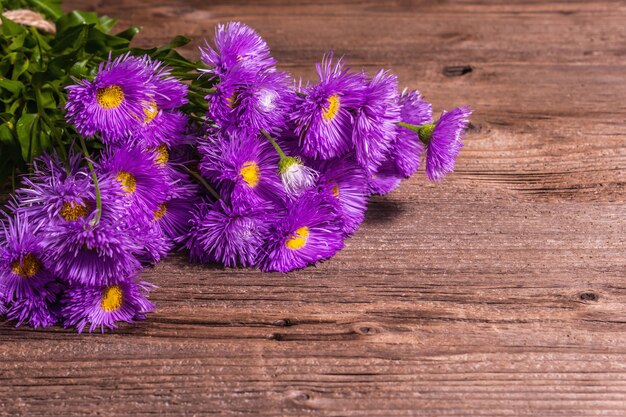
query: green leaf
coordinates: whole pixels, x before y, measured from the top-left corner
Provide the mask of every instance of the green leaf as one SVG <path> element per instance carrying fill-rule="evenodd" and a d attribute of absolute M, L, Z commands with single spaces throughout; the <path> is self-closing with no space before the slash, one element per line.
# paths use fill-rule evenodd
<path fill-rule="evenodd" d="M 39 11 L 49 18 L 55 20 L 62 16 L 61 0 L 27 0 L 31 7 Z"/>
<path fill-rule="evenodd" d="M 16 51 L 23 47 L 27 36 L 28 36 L 28 32 L 26 31 L 22 33 L 14 36 L 13 35 L 11 44 L 9 45 L 7 49 L 11 51 Z"/>
<path fill-rule="evenodd" d="M 101 30 L 108 33 L 117 22 L 117 20 L 109 17 L 107 16 L 102 16 L 98 18 L 99 25 L 96 27 Z"/>
<path fill-rule="evenodd" d="M 14 136 L 11 128 L 11 124 L 8 122 L 6 122 L 0 125 L 0 143 L 3 143 L 7 146 L 12 146 L 14 143 Z"/>
<path fill-rule="evenodd" d="M 114 50 L 119 51 L 124 50 L 129 46 L 129 42 L 127 39 L 108 34 L 94 27 L 89 30 L 88 40 L 85 46 L 85 51 L 92 54 L 103 55 L 103 52 L 110 50 Z"/>
<path fill-rule="evenodd" d="M 33 138 L 37 133 L 37 127 L 39 119 L 39 114 L 34 114 L 24 113 L 17 122 L 16 129 L 17 136 L 21 147 L 22 156 L 25 161 L 30 161 L 33 154 Z"/>
<path fill-rule="evenodd" d="M 88 36 L 90 25 L 82 25 L 69 28 L 68 30 L 58 35 L 56 39 L 52 43 L 52 50 L 53 54 L 61 55 L 62 54 L 68 54 L 76 51 L 84 47 Z"/>
<path fill-rule="evenodd" d="M 187 37 L 180 35 L 178 35 L 171 41 L 167 44 L 157 49 L 157 52 L 169 51 L 169 50 L 184 46 L 191 42 L 191 39 Z"/>
<path fill-rule="evenodd" d="M 0 88 L 4 89 L 10 92 L 15 96 L 19 95 L 24 89 L 24 84 L 18 81 L 5 79 L 0 77 Z"/>
<path fill-rule="evenodd" d="M 26 32 L 26 29 L 22 26 L 3 16 L 5 15 L 0 15 L 0 19 L 2 22 L 1 30 L 2 28 L 2 34 L 8 37 L 15 36 Z"/>
<path fill-rule="evenodd" d="M 72 28 L 78 26 L 87 25 L 91 25 L 104 32 L 108 32 L 116 22 L 116 20 L 103 16 L 99 17 L 95 12 L 89 12 L 73 11 L 58 19 L 56 23 L 58 36 L 63 36 L 63 33 Z"/>
<path fill-rule="evenodd" d="M 21 54 L 17 54 L 13 70 L 12 78 L 13 80 L 17 80 L 29 67 L 30 62 L 29 60 L 24 54 L 20 53 Z"/>
<path fill-rule="evenodd" d="M 132 26 L 127 29 L 115 35 L 117 36 L 117 37 L 125 39 L 129 41 L 129 42 L 141 31 L 141 27 L 137 26 Z"/>

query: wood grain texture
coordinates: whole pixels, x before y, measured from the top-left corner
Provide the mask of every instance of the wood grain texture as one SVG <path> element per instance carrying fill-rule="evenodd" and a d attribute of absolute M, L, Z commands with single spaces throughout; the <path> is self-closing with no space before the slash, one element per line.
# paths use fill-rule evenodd
<path fill-rule="evenodd" d="M 216 23 L 236 18 L 254 26 L 266 38 L 282 68 L 304 78 L 314 77 L 313 65 L 328 48 L 348 56 L 352 66 L 372 71 L 381 66 L 392 68 L 407 87 L 419 88 L 438 110 L 468 103 L 476 110 L 458 168 L 442 185 L 428 183 L 420 174 L 386 197 L 372 199 L 364 225 L 337 257 L 315 268 L 284 275 L 192 265 L 178 255 L 143 275 L 160 287 L 153 295 L 159 309 L 145 322 L 105 335 L 79 335 L 57 328 L 36 331 L 0 324 L 0 416 L 195 416 L 220 415 L 343 416 L 563 416 L 626 415 L 626 4 L 622 1 L 401 1 L 351 1 L 67 0 L 65 7 L 93 10 L 121 18 L 121 25 L 144 25 L 136 45 L 163 43 L 179 32 L 200 41 L 210 36 Z M 183 52 L 198 57 L 193 46 Z"/>

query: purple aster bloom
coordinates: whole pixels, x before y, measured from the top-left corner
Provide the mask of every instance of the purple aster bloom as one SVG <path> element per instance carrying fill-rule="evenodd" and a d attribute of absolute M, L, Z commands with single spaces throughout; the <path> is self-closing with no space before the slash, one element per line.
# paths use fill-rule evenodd
<path fill-rule="evenodd" d="M 150 81 L 152 74 L 143 61 L 127 54 L 113 60 L 109 57 L 108 61 L 100 65 L 98 73 L 93 81 L 81 80 L 76 85 L 68 86 L 68 100 L 66 106 L 68 123 L 73 124 L 79 133 L 84 136 L 92 136 L 99 132 L 104 142 L 113 142 L 125 139 L 134 129 L 143 115 L 146 103 L 150 103 L 155 92 Z"/>
<path fill-rule="evenodd" d="M 80 155 L 70 154 L 69 172 L 56 155 L 45 155 L 37 159 L 33 165 L 33 174 L 23 178 L 23 187 L 16 191 L 20 203 L 16 210 L 17 213 L 22 213 L 28 216 L 30 222 L 44 228 L 52 222 L 69 222 L 92 216 L 97 207 L 96 202 L 95 189 L 91 174 L 79 165 Z M 126 210 L 127 203 L 123 199 L 123 195 L 116 181 L 109 177 L 103 176 L 98 179 L 105 215 L 118 216 Z"/>
<path fill-rule="evenodd" d="M 50 282 L 53 278 L 46 267 L 46 263 L 44 259 L 44 249 L 41 244 L 41 236 L 37 235 L 38 231 L 28 217 L 18 213 L 14 218 L 8 217 L 2 224 L 2 236 L 0 236 L 0 285 L 6 301 L 31 297 L 35 297 L 44 285 Z"/>
<path fill-rule="evenodd" d="M 230 194 L 234 204 L 243 201 L 252 203 L 279 198 L 284 194 L 283 188 L 278 173 L 279 156 L 268 141 L 242 132 L 227 134 L 218 134 L 210 137 L 198 147 L 203 159 L 199 165 L 200 170 L 205 177 L 218 185 L 220 189 Z"/>
<path fill-rule="evenodd" d="M 366 175 L 364 171 L 356 162 L 352 156 L 347 156 L 342 158 L 328 161 L 323 161 L 316 166 L 320 174 L 318 183 L 322 190 L 338 200 L 341 209 L 340 214 L 342 219 L 344 232 L 349 235 L 355 232 L 364 219 L 368 198 L 368 183 Z"/>
<path fill-rule="evenodd" d="M 298 198 L 287 202 L 286 215 L 276 218 L 269 232 L 267 241 L 264 246 L 267 250 L 266 257 L 263 263 L 263 271 L 273 271 L 288 272 L 292 270 L 305 267 L 331 257 L 343 247 L 343 226 L 339 211 L 339 206 L 332 196 L 312 190 L 303 194 Z"/>
<path fill-rule="evenodd" d="M 435 124 L 427 124 L 422 127 L 419 134 L 421 140 L 426 143 L 426 173 L 428 178 L 432 181 L 440 181 L 448 173 L 453 171 L 455 166 L 455 161 L 462 147 L 462 135 L 467 127 L 469 122 L 468 118 L 472 112 L 467 105 L 448 112 L 444 112 Z"/>
<path fill-rule="evenodd" d="M 45 248 L 44 261 L 56 275 L 71 282 L 77 282 L 86 285 L 108 285 L 117 283 L 139 270 L 141 266 L 135 255 L 141 252 L 142 248 L 139 244 L 137 237 L 131 235 L 125 221 L 136 221 L 134 218 L 121 219 L 116 222 L 103 217 L 97 225 L 91 225 L 91 218 L 81 218 L 76 221 L 54 224 L 46 228 L 46 234 L 42 236 L 43 244 Z"/>
<path fill-rule="evenodd" d="M 351 142 L 353 126 L 353 117 L 351 111 L 356 110 L 363 100 L 362 94 L 366 83 L 363 73 L 350 73 L 340 60 L 333 64 L 333 54 L 330 53 L 324 57 L 323 61 L 316 66 L 320 81 L 317 85 L 308 85 L 301 89 L 301 95 L 297 98 L 292 120 L 295 124 L 295 132 L 299 138 L 302 155 L 317 159 L 329 159 L 343 155 L 351 149 Z"/>
<path fill-rule="evenodd" d="M 151 218 L 153 214 L 166 199 L 171 182 L 165 170 L 160 169 L 159 165 L 158 154 L 143 149 L 137 146 L 127 147 L 107 147 L 103 153 L 98 172 L 104 176 L 108 175 L 116 179 L 118 187 L 130 203 L 131 216 L 136 220 L 140 216 Z"/>
<path fill-rule="evenodd" d="M 163 62 L 153 59 L 147 55 L 141 58 L 146 66 L 151 72 L 151 77 L 149 81 L 154 87 L 154 93 L 153 100 L 151 104 L 156 105 L 157 109 L 176 109 L 188 103 L 187 94 L 188 90 L 188 86 L 172 75 L 170 70 Z"/>
<path fill-rule="evenodd" d="M 131 278 L 117 284 L 91 287 L 77 284 L 70 286 L 61 301 L 65 327 L 75 326 L 80 334 L 88 324 L 90 333 L 99 328 L 104 333 L 105 328 L 116 329 L 119 322 L 125 322 L 132 323 L 146 318 L 146 314 L 154 310 L 155 305 L 147 299 L 147 294 L 154 286 L 144 282 L 135 283 Z"/>
<path fill-rule="evenodd" d="M 375 172 L 385 159 L 391 146 L 396 138 L 396 123 L 400 121 L 400 109 L 398 102 L 397 77 L 381 69 L 369 82 L 363 93 L 363 102 L 356 112 L 352 139 L 356 153 L 357 161 L 370 173 Z"/>
<path fill-rule="evenodd" d="M 267 233 L 270 206 L 259 204 L 252 205 L 241 203 L 233 206 L 222 200 L 214 202 L 204 202 L 198 205 L 191 222 L 192 226 L 187 238 L 186 246 L 189 250 L 192 259 L 202 262 L 219 262 L 229 267 L 244 266 L 244 267 L 256 265 Z M 277 211 L 271 210 L 274 215 Z"/>
<path fill-rule="evenodd" d="M 404 178 L 408 178 L 418 170 L 424 146 L 422 142 L 413 131 L 402 127 L 398 127 L 396 140 L 392 148 L 392 154 L 391 158 L 394 162 L 399 172 Z M 400 117 L 402 122 L 418 126 L 432 122 L 432 105 L 424 100 L 420 93 L 416 90 L 408 92 L 404 90 L 399 101 L 401 112 Z"/>
<path fill-rule="evenodd" d="M 90 175 L 79 165 L 81 155 L 75 154 L 70 155 L 69 173 L 64 163 L 55 154 L 39 156 L 33 163 L 33 173 L 22 178 L 23 186 L 15 191 L 20 204 L 15 211 L 29 216 L 29 221 L 41 226 L 51 221 L 64 220 L 71 220 L 88 214 L 88 201 L 93 201 L 95 197 Z"/>
<path fill-rule="evenodd" d="M 184 141 L 187 131 L 188 119 L 186 115 L 179 111 L 173 110 L 160 109 L 153 103 L 144 109 L 144 114 L 140 122 L 137 123 L 132 136 L 141 146 L 148 148 L 155 148 L 161 146 L 172 147 L 180 144 Z"/>
<path fill-rule="evenodd" d="M 166 236 L 161 228 L 152 223 L 146 224 L 138 223 L 131 226 L 129 230 L 136 238 L 141 249 L 136 255 L 138 260 L 144 264 L 156 264 L 166 257 L 173 247 L 173 241 Z"/>
<path fill-rule="evenodd" d="M 34 292 L 26 296 L 17 299 L 10 303 L 6 309 L 6 319 L 9 321 L 17 321 L 16 328 L 23 324 L 27 324 L 34 328 L 43 327 L 48 327 L 54 325 L 59 319 L 58 313 L 55 306 L 60 286 L 52 281 L 49 285 L 40 287 Z"/>
<path fill-rule="evenodd" d="M 144 103 L 143 111 L 135 128 L 132 136 L 146 147 L 157 147 L 164 143 L 170 147 L 178 144 L 183 139 L 187 129 L 188 120 L 186 115 L 175 110 L 187 103 L 187 85 L 171 75 L 170 71 L 162 62 L 152 59 L 147 55 L 140 59 L 150 71 L 151 75 L 149 84 L 153 86 L 154 94 L 149 102 Z"/>
<path fill-rule="evenodd" d="M 264 69 L 275 65 L 275 60 L 271 57 L 269 49 L 266 43 L 253 29 L 246 25 L 239 22 L 230 22 L 225 25 L 221 24 L 217 26 L 214 39 L 215 49 L 206 42 L 206 48 L 200 48 L 202 61 L 209 67 L 209 72 L 221 78 L 230 71 L 234 66 L 245 66 L 251 69 Z"/>
<path fill-rule="evenodd" d="M 255 133 L 264 130 L 277 133 L 286 123 L 295 99 L 295 93 L 289 85 L 289 76 L 285 73 L 274 71 L 264 71 L 251 74 L 245 71 L 244 67 L 236 67 L 227 75 L 221 78 L 221 82 L 216 87 L 216 92 L 205 97 L 209 103 L 209 115 L 217 124 L 223 128 L 232 126 L 238 129 L 247 130 Z"/>
<path fill-rule="evenodd" d="M 174 242 L 180 242 L 189 231 L 190 227 L 190 221 L 197 202 L 199 193 L 198 186 L 190 181 L 188 175 L 175 171 L 172 172 L 174 183 L 170 189 L 168 199 L 163 203 L 159 207 L 154 213 L 153 218 L 153 224 L 161 230 L 163 234 Z"/>
<path fill-rule="evenodd" d="M 191 226 L 190 223 L 196 202 L 196 196 L 188 198 L 173 198 L 169 199 L 161 205 L 154 215 L 154 222 L 166 236 L 174 242 L 178 242 L 188 233 Z"/>
<path fill-rule="evenodd" d="M 370 194 L 384 195 L 395 189 L 400 183 L 403 177 L 403 176 L 399 171 L 393 159 L 388 159 L 379 167 L 377 171 L 369 176 L 369 190 Z"/>

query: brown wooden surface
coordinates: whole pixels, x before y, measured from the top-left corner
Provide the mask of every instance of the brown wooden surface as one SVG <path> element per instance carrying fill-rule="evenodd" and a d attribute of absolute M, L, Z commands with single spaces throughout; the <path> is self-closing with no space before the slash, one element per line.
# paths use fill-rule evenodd
<path fill-rule="evenodd" d="M 121 25 L 144 25 L 136 45 L 162 43 L 178 33 L 193 37 L 196 45 L 211 35 L 215 24 L 237 18 L 255 27 L 267 40 L 282 68 L 307 79 L 314 75 L 313 65 L 328 48 L 349 56 L 352 66 L 372 71 L 381 66 L 393 68 L 404 85 L 420 89 L 438 110 L 469 103 L 477 110 L 456 172 L 441 185 L 430 184 L 419 174 L 387 197 L 372 200 L 365 224 L 337 257 L 317 267 L 286 275 L 194 266 L 175 256 L 144 276 L 161 287 L 152 295 L 159 308 L 146 322 L 104 335 L 77 335 L 57 328 L 37 331 L 0 324 L 0 416 L 80 416 L 328 415 L 337 416 L 474 415 L 523 416 L 626 415 L 626 4 L 622 1 L 501 2 L 481 1 L 282 1 L 68 0 L 65 7 L 92 10 L 121 18 Z"/>

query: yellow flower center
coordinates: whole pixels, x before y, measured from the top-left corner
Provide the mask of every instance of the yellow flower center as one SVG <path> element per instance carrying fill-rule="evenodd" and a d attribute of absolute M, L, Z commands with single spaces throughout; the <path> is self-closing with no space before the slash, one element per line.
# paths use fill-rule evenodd
<path fill-rule="evenodd" d="M 236 104 L 237 96 L 237 92 L 234 92 L 231 96 L 226 99 L 227 103 L 227 104 L 230 108 L 234 108 L 234 107 Z"/>
<path fill-rule="evenodd" d="M 328 98 L 328 105 L 323 111 L 324 118 L 328 121 L 332 121 L 336 116 L 340 109 L 340 100 L 339 96 L 335 94 Z"/>
<path fill-rule="evenodd" d="M 119 181 L 122 186 L 123 190 L 130 194 L 134 193 L 136 189 L 136 178 L 130 173 L 126 171 L 119 171 L 116 177 L 117 181 Z"/>
<path fill-rule="evenodd" d="M 61 209 L 59 213 L 62 218 L 67 221 L 77 221 L 78 219 L 86 217 L 88 213 L 88 209 L 87 205 L 83 200 L 82 204 L 71 202 L 64 202 Z"/>
<path fill-rule="evenodd" d="M 125 95 L 121 87 L 117 85 L 113 85 L 108 87 L 98 89 L 97 94 L 97 100 L 100 106 L 105 109 L 112 109 L 116 108 L 120 106 L 124 100 Z"/>
<path fill-rule="evenodd" d="M 116 311 L 121 307 L 123 299 L 123 293 L 121 288 L 117 285 L 113 285 L 108 287 L 103 291 L 103 295 L 101 301 L 101 308 L 108 312 Z"/>
<path fill-rule="evenodd" d="M 334 197 L 338 197 L 339 195 L 339 188 L 338 184 L 335 184 L 332 189 L 332 194 Z"/>
<path fill-rule="evenodd" d="M 166 203 L 164 203 L 159 206 L 159 208 L 155 211 L 154 216 L 154 221 L 158 221 L 162 219 L 165 215 L 167 212 L 167 207 Z"/>
<path fill-rule="evenodd" d="M 143 107 L 144 116 L 145 114 L 144 123 L 146 124 L 150 123 L 157 115 L 158 114 L 158 110 L 157 105 L 155 101 L 151 101 L 153 102 L 148 103 L 148 105 Z"/>
<path fill-rule="evenodd" d="M 304 226 L 297 229 L 287 240 L 285 244 L 287 248 L 292 250 L 296 250 L 300 249 L 305 246 L 309 236 L 309 231 L 308 227 Z"/>
<path fill-rule="evenodd" d="M 155 161 L 156 164 L 162 166 L 166 166 L 169 160 L 169 152 L 167 146 L 164 144 L 160 144 L 155 150 L 157 154 Z"/>
<path fill-rule="evenodd" d="M 254 162 L 249 162 L 244 163 L 240 171 L 240 174 L 245 182 L 252 188 L 259 184 L 260 178 L 260 169 L 258 165 Z"/>
<path fill-rule="evenodd" d="M 34 255 L 29 253 L 24 256 L 20 263 L 20 260 L 16 260 L 11 263 L 11 270 L 14 274 L 25 278 L 29 278 L 34 276 L 38 273 L 41 268 L 41 263 Z"/>

